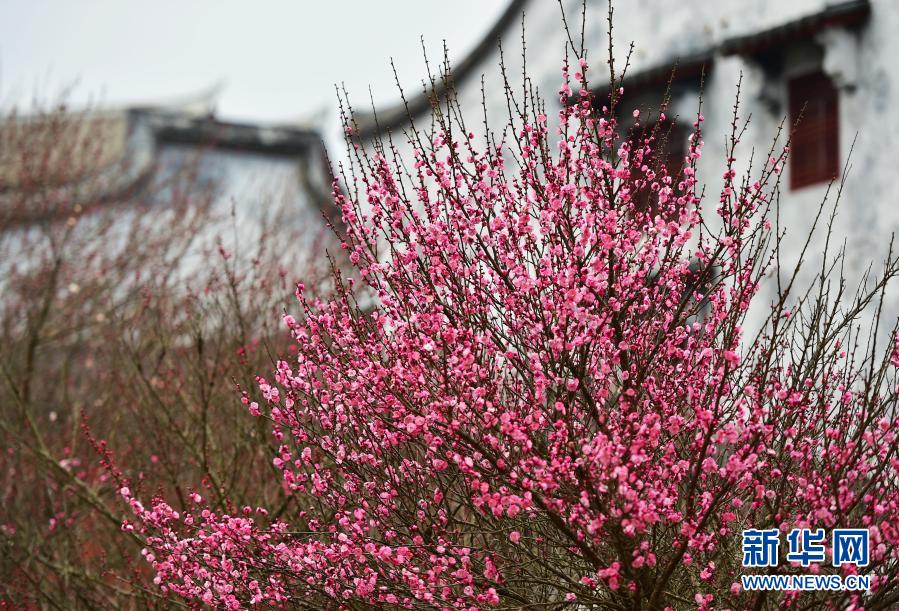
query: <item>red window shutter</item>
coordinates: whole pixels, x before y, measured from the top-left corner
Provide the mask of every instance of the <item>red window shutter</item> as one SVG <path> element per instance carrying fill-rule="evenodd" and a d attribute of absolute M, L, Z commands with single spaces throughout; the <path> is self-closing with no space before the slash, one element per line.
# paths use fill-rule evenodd
<path fill-rule="evenodd" d="M 791 126 L 790 179 L 791 189 L 797 189 L 813 184 L 830 181 L 839 174 L 839 119 L 838 92 L 827 75 L 819 72 L 794 78 L 789 83 L 789 109 Z"/>

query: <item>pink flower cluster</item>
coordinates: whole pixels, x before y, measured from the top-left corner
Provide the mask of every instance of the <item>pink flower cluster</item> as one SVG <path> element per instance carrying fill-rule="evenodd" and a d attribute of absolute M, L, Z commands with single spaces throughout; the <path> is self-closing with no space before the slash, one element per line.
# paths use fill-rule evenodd
<path fill-rule="evenodd" d="M 288 491 L 304 499 L 305 512 L 272 520 L 261 510 L 216 514 L 195 498 L 196 510 L 179 514 L 158 498 L 146 509 L 124 489 L 137 519 L 125 527 L 142 533 L 160 586 L 189 600 L 232 608 L 255 604 L 387 605 L 469 609 L 493 605 L 568 604 L 661 608 L 695 600 L 702 607 L 737 605 L 741 528 L 854 526 L 872 529 L 872 572 L 895 571 L 899 538 L 895 406 L 894 373 L 873 381 L 840 346 L 843 329 L 807 336 L 781 304 L 757 338 L 743 338 L 743 320 L 768 265 L 769 226 L 766 219 L 784 157 L 773 158 L 756 180 L 739 181 L 728 158 L 715 215 L 704 209 L 694 168 L 703 147 L 698 117 L 683 170 L 669 172 L 653 155 L 659 135 L 648 129 L 640 139 L 625 138 L 614 107 L 598 111 L 585 87 L 570 102 L 566 83 L 555 137 L 544 114 L 522 115 L 504 145 L 485 144 L 445 119 L 429 138 L 419 140 L 408 174 L 387 150 L 369 157 L 356 148 L 360 170 L 347 193 L 334 189 L 343 213 L 346 248 L 363 287 L 337 279 L 338 297 L 316 302 L 297 289 L 303 316 L 284 318 L 298 348 L 295 360 L 278 362 L 273 378 L 258 380 L 267 405 L 246 402 L 252 415 L 270 419 L 276 447 L 273 460 Z M 879 592 L 896 591 L 895 572 L 878 579 Z M 651 192 L 650 207 L 636 194 Z"/>

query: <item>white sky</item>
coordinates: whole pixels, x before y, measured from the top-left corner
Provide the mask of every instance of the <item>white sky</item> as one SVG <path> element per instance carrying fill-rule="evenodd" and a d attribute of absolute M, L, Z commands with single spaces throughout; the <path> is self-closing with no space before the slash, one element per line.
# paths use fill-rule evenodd
<path fill-rule="evenodd" d="M 293 121 L 335 106 L 334 82 L 344 81 L 356 107 L 367 106 L 369 84 L 378 103 L 398 100 L 388 59 L 393 55 L 405 87 L 416 92 L 424 73 L 419 37 L 424 36 L 433 59 L 438 61 L 443 38 L 447 40 L 452 58 L 459 59 L 479 40 L 507 4 L 508 0 L 347 0 L 313 1 L 159 0 L 140 2 L 129 0 L 0 0 L 0 106 L 7 109 L 14 105 L 27 109 L 34 98 L 44 104 L 57 101 L 65 88 L 74 86 L 67 99 L 74 105 L 92 104 L 152 103 L 196 93 L 221 80 L 225 86 L 218 99 L 217 114 L 225 118 L 264 121 Z"/>

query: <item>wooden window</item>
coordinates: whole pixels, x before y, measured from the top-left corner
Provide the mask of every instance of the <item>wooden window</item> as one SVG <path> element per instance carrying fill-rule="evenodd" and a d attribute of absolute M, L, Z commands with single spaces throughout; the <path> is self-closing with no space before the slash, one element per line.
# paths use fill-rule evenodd
<path fill-rule="evenodd" d="M 790 161 L 790 188 L 796 189 L 833 179 L 839 174 L 839 121 L 838 92 L 829 77 L 823 73 L 819 72 L 798 77 L 789 81 L 789 114 L 792 127 Z"/>

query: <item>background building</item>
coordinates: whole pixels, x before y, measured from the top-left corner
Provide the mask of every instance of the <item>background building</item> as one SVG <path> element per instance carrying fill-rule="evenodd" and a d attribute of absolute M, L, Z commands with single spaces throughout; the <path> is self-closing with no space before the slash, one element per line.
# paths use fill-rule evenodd
<path fill-rule="evenodd" d="M 177 176 L 191 181 L 191 187 L 213 198 L 214 211 L 220 216 L 233 216 L 250 238 L 261 221 L 275 216 L 295 229 L 309 229 L 309 233 L 318 233 L 325 228 L 324 216 L 335 218 L 331 209 L 331 171 L 322 138 L 316 130 L 293 125 L 262 125 L 218 120 L 213 111 L 215 99 L 207 93 L 198 97 L 168 104 L 138 105 L 119 109 L 56 113 L 8 118 L 0 126 L 7 144 L 0 153 L 0 195 L 9 201 L 36 185 L 29 185 L 28 157 L 41 157 L 41 149 L 53 157 L 42 164 L 39 179 L 41 188 L 56 186 L 67 198 L 84 199 L 86 206 L 111 206 L 139 200 L 163 207 L 171 199 L 172 180 Z M 9 221 L 26 224 L 40 220 L 41 211 L 25 211 Z M 25 152 L 24 143 L 33 150 Z"/>

